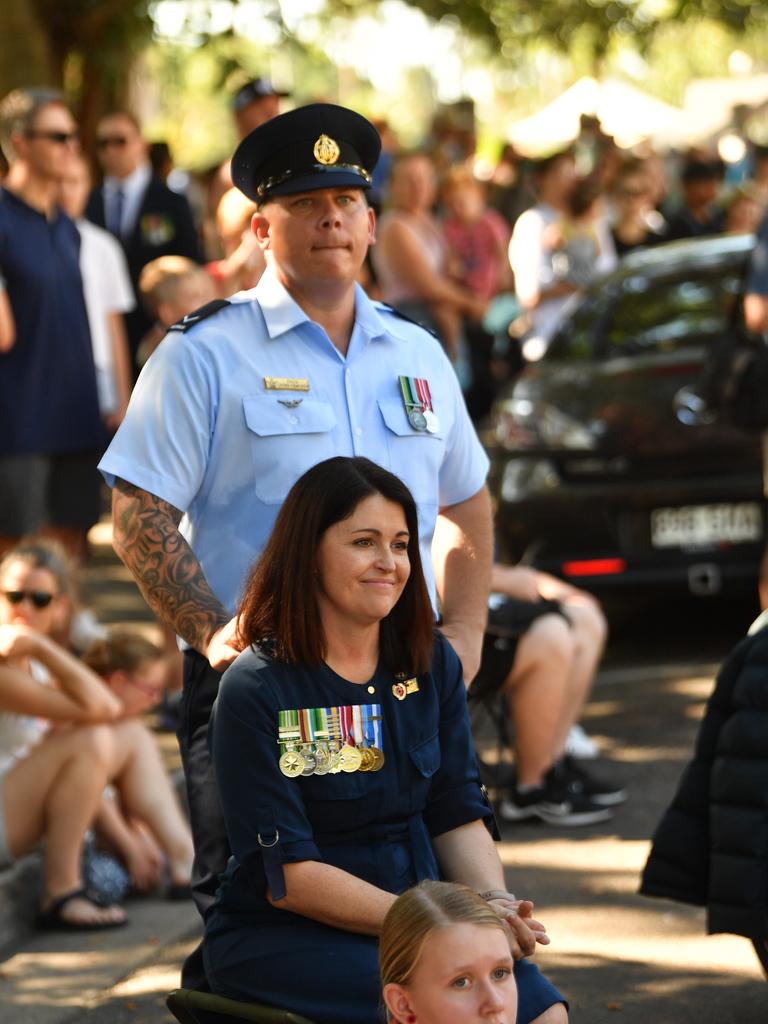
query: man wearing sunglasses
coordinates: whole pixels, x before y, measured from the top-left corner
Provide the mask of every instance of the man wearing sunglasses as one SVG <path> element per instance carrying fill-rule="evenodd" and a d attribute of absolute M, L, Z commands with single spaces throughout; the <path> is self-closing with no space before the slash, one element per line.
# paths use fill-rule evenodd
<path fill-rule="evenodd" d="M 176 254 L 200 262 L 201 251 L 189 204 L 184 196 L 174 192 L 153 175 L 148 156 L 148 146 L 143 136 L 138 122 L 132 114 L 121 111 L 109 114 L 100 121 L 97 131 L 97 153 L 104 175 L 104 184 L 92 191 L 86 210 L 87 219 L 112 232 L 120 242 L 125 252 L 136 297 L 136 306 L 125 318 L 131 352 L 134 362 L 139 343 L 153 323 L 138 299 L 138 279 L 144 266 L 157 257 Z"/>
<path fill-rule="evenodd" d="M 57 187 L 80 150 L 76 124 L 60 93 L 39 89 L 17 89 L 0 102 L 0 141 L 11 166 L 0 193 L 0 272 L 13 322 L 12 343 L 0 352 L 0 553 L 14 544 L 21 535 L 38 531 L 43 525 L 52 528 L 73 551 L 82 544 L 86 529 L 98 518 L 99 484 L 94 468 L 105 439 L 98 408 L 95 374 L 79 264 L 80 237 L 74 224 L 56 205 Z"/>

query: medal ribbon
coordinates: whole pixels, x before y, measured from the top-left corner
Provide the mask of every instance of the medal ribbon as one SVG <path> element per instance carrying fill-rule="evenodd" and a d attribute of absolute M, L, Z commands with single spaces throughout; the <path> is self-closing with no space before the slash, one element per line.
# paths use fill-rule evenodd
<path fill-rule="evenodd" d="M 422 410 L 432 410 L 431 396 L 428 383 L 426 379 L 417 378 L 413 378 L 414 387 L 418 395 Z"/>

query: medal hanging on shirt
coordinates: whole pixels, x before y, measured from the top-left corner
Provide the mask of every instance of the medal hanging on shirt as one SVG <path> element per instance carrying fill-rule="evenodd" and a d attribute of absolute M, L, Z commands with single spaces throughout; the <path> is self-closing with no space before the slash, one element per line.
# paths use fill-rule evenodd
<path fill-rule="evenodd" d="M 366 745 L 364 752 L 370 758 L 368 770 L 376 773 L 383 767 L 385 758 L 382 747 L 381 705 L 376 704 L 362 706 L 362 727 Z"/>
<path fill-rule="evenodd" d="M 280 710 L 278 715 L 279 721 L 279 738 L 280 750 L 279 767 L 281 772 L 288 777 L 295 778 L 302 774 L 306 766 L 305 758 L 296 748 L 301 736 L 298 710 Z"/>
<path fill-rule="evenodd" d="M 342 745 L 339 753 L 341 770 L 348 773 L 353 773 L 359 769 L 362 761 L 361 753 L 357 748 L 354 736 L 352 710 L 351 706 L 340 706 L 339 711 L 342 737 Z"/>
<path fill-rule="evenodd" d="M 413 429 L 422 432 L 436 433 L 439 429 L 439 422 L 433 408 L 429 384 L 426 378 L 419 378 L 400 375 L 398 379 L 405 409 L 408 420 Z"/>
<path fill-rule="evenodd" d="M 339 714 L 339 709 L 335 707 L 323 709 L 326 719 L 329 737 L 328 742 L 330 761 L 329 774 L 337 774 L 341 772 L 340 758 L 341 736 L 341 728 Z"/>
<path fill-rule="evenodd" d="M 331 758 L 326 742 L 328 735 L 327 721 L 324 709 L 315 708 L 311 709 L 301 709 L 300 713 L 302 737 L 302 754 L 311 770 L 305 770 L 301 773 L 307 777 L 312 774 L 325 775 L 330 771 L 331 763 Z"/>

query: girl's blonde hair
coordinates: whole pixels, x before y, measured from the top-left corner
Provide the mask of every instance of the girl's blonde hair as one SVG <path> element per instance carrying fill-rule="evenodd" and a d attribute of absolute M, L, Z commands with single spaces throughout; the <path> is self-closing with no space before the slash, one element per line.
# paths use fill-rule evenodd
<path fill-rule="evenodd" d="M 105 677 L 118 670 L 133 672 L 141 665 L 149 661 L 160 661 L 164 656 L 163 650 L 136 631 L 123 628 L 111 628 L 105 637 L 95 640 L 88 648 L 83 656 L 84 663 L 100 676 Z"/>
<path fill-rule="evenodd" d="M 389 984 L 407 985 L 421 954 L 424 943 L 433 930 L 455 923 L 465 923 L 496 928 L 504 932 L 503 922 L 488 903 L 477 893 L 464 885 L 434 881 L 424 881 L 400 895 L 388 912 L 383 923 L 379 946 L 379 958 L 382 986 Z"/>

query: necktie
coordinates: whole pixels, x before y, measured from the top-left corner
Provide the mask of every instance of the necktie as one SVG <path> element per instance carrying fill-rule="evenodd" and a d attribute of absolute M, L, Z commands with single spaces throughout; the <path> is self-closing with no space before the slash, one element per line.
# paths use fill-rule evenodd
<path fill-rule="evenodd" d="M 118 187 L 113 194 L 110 202 L 106 225 L 109 231 L 119 238 L 121 235 L 122 220 L 124 201 L 124 193 L 122 188 Z"/>

